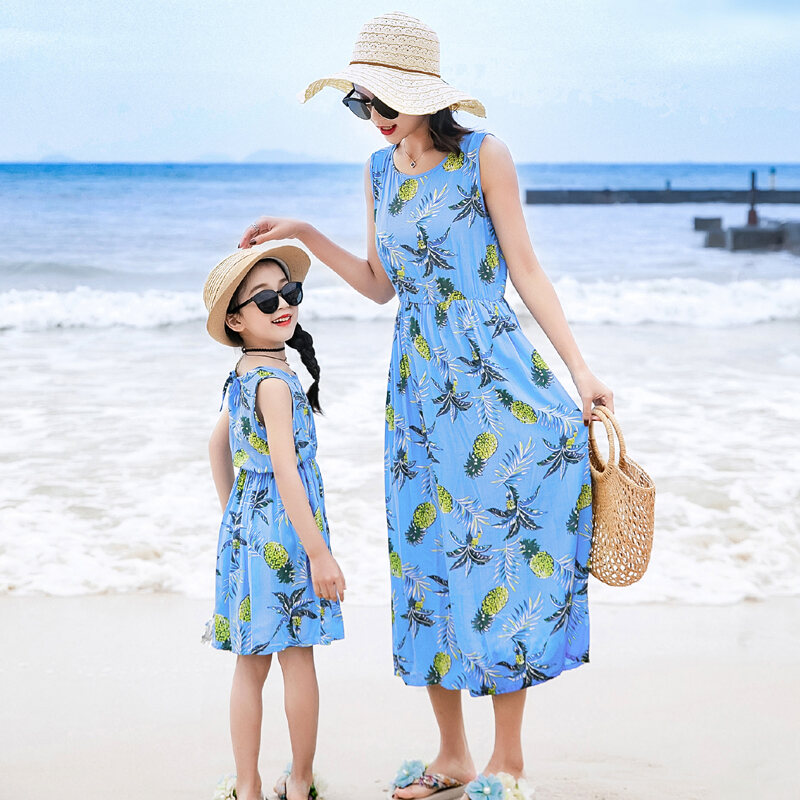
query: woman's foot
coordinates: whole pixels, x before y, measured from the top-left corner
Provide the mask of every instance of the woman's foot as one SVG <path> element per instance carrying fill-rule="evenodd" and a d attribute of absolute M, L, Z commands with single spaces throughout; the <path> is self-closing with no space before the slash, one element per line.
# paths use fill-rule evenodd
<path fill-rule="evenodd" d="M 445 757 L 440 755 L 426 767 L 427 774 L 441 774 L 465 784 L 469 783 L 476 775 L 474 764 L 469 756 L 461 760 Z M 436 792 L 418 784 L 413 784 L 406 787 L 394 789 L 393 797 L 399 800 L 410 800 L 429 797 Z"/>
<path fill-rule="evenodd" d="M 279 799 L 285 798 L 285 800 L 308 800 L 311 787 L 313 783 L 313 776 L 304 776 L 293 773 L 289 775 L 285 773 L 280 776 L 275 785 L 274 789 Z"/>
<path fill-rule="evenodd" d="M 263 800 L 262 790 L 260 782 L 257 786 L 240 786 L 237 782 L 236 793 L 237 800 Z"/>
<path fill-rule="evenodd" d="M 496 778 L 502 774 L 506 775 L 517 781 L 524 781 L 524 771 L 522 761 L 505 761 L 498 759 L 492 759 L 480 774 L 484 776 L 492 775 Z M 459 800 L 471 800 L 465 792 Z"/>

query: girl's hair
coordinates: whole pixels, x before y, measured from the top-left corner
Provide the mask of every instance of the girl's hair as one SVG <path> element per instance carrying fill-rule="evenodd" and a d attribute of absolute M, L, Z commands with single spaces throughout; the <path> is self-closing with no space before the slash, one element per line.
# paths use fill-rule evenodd
<path fill-rule="evenodd" d="M 321 413 L 321 407 L 319 401 L 319 384 L 320 368 L 315 355 L 312 336 L 297 323 L 293 335 L 286 341 L 287 345 L 297 350 L 304 366 L 312 377 L 313 381 L 306 394 L 310 407 L 316 412 Z M 227 313 L 232 313 L 239 302 L 240 289 L 244 282 L 246 275 L 234 291 L 228 306 Z M 240 346 L 245 345 L 239 333 L 230 328 L 226 322 L 225 331 L 229 338 Z"/>
<path fill-rule="evenodd" d="M 459 153 L 461 139 L 472 130 L 461 125 L 456 121 L 450 108 L 446 107 L 430 115 L 429 120 L 429 127 L 434 147 L 439 151 L 455 153 Z"/>

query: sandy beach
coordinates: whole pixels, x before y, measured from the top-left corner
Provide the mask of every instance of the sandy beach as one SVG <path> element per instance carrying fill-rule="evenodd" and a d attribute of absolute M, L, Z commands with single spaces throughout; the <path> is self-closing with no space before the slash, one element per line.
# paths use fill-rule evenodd
<path fill-rule="evenodd" d="M 797 798 L 798 743 L 800 642 L 790 634 L 800 623 L 800 600 L 789 598 L 714 607 L 658 604 L 593 606 L 591 663 L 530 691 L 524 737 L 528 771 L 536 786 L 536 800 L 703 798 Z M 199 644 L 200 631 L 210 603 L 164 593 L 67 598 L 3 597 L 0 604 L 6 641 L 0 661 L 0 766 L 3 775 L 0 797 L 30 800 L 169 797 L 178 800 L 211 798 L 217 778 L 234 770 L 227 729 L 227 700 L 234 657 Z M 370 800 L 384 796 L 385 785 L 402 758 L 432 757 L 437 743 L 424 689 L 408 689 L 392 675 L 388 608 L 345 605 L 346 641 L 316 651 L 322 698 L 318 771 L 329 781 L 329 800 Z M 272 780 L 287 762 L 289 750 L 282 710 L 280 673 L 277 668 L 267 682 L 261 765 L 265 782 Z M 464 699 L 475 758 L 486 759 L 492 742 L 489 699 Z"/>

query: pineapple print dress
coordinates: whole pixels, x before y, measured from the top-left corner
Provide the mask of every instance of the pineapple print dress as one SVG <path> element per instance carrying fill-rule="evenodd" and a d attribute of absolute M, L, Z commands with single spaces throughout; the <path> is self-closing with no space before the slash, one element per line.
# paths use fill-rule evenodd
<path fill-rule="evenodd" d="M 226 391 L 230 421 L 229 438 L 234 467 L 238 472 L 219 530 L 212 645 L 217 648 L 241 654 L 269 654 L 289 647 L 327 644 L 343 637 L 343 623 L 339 603 L 318 598 L 313 591 L 308 558 L 281 502 L 272 469 L 265 429 L 255 412 L 257 387 L 263 379 L 278 379 L 287 383 L 292 395 L 294 436 L 299 473 L 324 541 L 330 546 L 325 510 L 322 478 L 315 459 L 316 439 L 313 416 L 298 376 L 277 369 L 257 368 L 240 377 L 232 370 L 223 390 L 223 403 Z"/>
<path fill-rule="evenodd" d="M 412 177 L 396 170 L 392 146 L 370 157 L 378 253 L 399 297 L 387 391 L 385 439 L 385 473 L 395 673 L 410 685 L 435 684 L 480 695 L 510 692 L 541 683 L 588 661 L 589 629 L 587 586 L 591 523 L 591 492 L 586 429 L 580 410 L 521 331 L 516 316 L 505 300 L 506 264 L 483 200 L 478 155 L 485 132 L 473 132 L 463 138 L 460 151 L 426 172 Z"/>

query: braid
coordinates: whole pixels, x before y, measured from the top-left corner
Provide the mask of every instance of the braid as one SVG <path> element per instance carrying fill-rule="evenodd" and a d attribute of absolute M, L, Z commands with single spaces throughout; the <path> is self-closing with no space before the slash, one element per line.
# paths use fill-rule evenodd
<path fill-rule="evenodd" d="M 319 382 L 320 368 L 316 358 L 312 336 L 298 324 L 291 338 L 287 340 L 286 344 L 297 350 L 305 367 L 313 378 L 313 382 L 306 393 L 310 405 L 315 412 L 321 412 L 319 401 Z"/>

